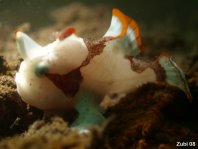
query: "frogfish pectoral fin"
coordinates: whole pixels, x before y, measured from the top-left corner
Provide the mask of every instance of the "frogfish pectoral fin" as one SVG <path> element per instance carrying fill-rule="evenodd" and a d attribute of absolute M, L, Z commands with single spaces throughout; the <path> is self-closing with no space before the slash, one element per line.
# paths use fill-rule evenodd
<path fill-rule="evenodd" d="M 87 90 L 80 90 L 78 94 L 77 95 L 77 102 L 75 107 L 79 114 L 77 118 L 72 125 L 74 127 L 76 127 L 80 129 L 86 129 L 93 126 L 97 126 L 103 123 L 105 119 L 103 115 L 103 110 L 100 106 L 97 100 L 97 96 L 93 93 Z"/>

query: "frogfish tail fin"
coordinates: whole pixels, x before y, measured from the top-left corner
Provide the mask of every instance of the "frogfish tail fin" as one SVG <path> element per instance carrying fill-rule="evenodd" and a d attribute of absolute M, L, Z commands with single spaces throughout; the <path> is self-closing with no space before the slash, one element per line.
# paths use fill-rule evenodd
<path fill-rule="evenodd" d="M 179 88 L 185 92 L 188 98 L 189 99 L 191 100 L 192 99 L 191 95 L 185 75 L 181 68 L 173 61 L 171 57 L 167 56 L 161 55 L 158 60 L 159 60 L 159 63 L 164 70 L 165 71 L 166 81 L 165 79 L 166 83 L 167 83 L 171 85 L 175 86 Z"/>

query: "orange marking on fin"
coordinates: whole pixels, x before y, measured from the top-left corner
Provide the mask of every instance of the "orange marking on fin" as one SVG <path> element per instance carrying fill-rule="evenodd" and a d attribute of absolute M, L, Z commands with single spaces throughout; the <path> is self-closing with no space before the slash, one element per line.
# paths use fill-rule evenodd
<path fill-rule="evenodd" d="M 66 29 L 62 32 L 60 34 L 58 38 L 61 40 L 62 40 L 74 33 L 75 33 L 75 29 L 73 28 L 68 28 Z"/>
<path fill-rule="evenodd" d="M 118 9 L 115 9 L 114 7 L 113 11 L 113 15 L 117 17 L 118 17 L 121 22 L 123 26 L 122 25 L 122 30 L 120 34 L 116 37 L 114 38 L 118 38 L 124 36 L 127 32 L 129 26 L 131 27 L 135 34 L 135 37 L 137 42 L 137 46 L 140 47 L 141 45 L 141 39 L 139 29 L 139 27 L 135 21 L 131 18 L 123 13 Z"/>
<path fill-rule="evenodd" d="M 117 17 L 118 17 L 122 24 L 122 30 L 120 34 L 116 37 L 114 38 L 118 38 L 124 36 L 126 34 L 128 27 L 128 17 L 124 14 L 118 9 L 115 9 L 114 7 L 113 11 L 113 15 Z"/>
<path fill-rule="evenodd" d="M 141 45 L 141 38 L 139 30 L 139 27 L 137 23 L 131 18 L 130 19 L 130 25 L 129 23 L 130 26 L 133 30 L 135 34 L 135 37 L 137 42 L 137 46 L 140 47 Z"/>

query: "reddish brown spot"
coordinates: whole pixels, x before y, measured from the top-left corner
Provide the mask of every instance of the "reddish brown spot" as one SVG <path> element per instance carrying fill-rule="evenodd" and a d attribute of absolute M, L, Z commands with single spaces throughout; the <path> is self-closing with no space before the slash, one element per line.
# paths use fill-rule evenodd
<path fill-rule="evenodd" d="M 165 72 L 164 70 L 159 63 L 159 61 L 157 60 L 153 62 L 149 63 L 150 62 L 143 62 L 141 59 L 141 61 L 130 56 L 125 57 L 130 61 L 131 65 L 131 69 L 136 72 L 138 73 L 142 73 L 145 69 L 149 68 L 153 69 L 156 75 L 158 83 L 159 82 L 165 82 L 166 76 L 165 77 Z"/>
<path fill-rule="evenodd" d="M 58 88 L 64 92 L 66 96 L 72 96 L 72 97 L 76 94 L 79 89 L 82 78 L 80 71 L 80 68 L 78 68 L 74 70 L 65 75 L 53 74 L 47 74 L 47 76 Z"/>
<path fill-rule="evenodd" d="M 99 55 L 103 52 L 104 47 L 106 46 L 105 43 L 110 40 L 112 40 L 112 39 L 111 37 L 107 37 L 105 38 L 100 39 L 102 40 L 93 41 L 89 39 L 84 39 L 84 41 L 87 47 L 89 52 L 87 57 L 83 62 L 81 66 L 85 66 L 85 65 L 89 64 L 90 60 L 93 59 L 94 56 Z"/>
<path fill-rule="evenodd" d="M 66 29 L 62 32 L 60 34 L 58 38 L 61 40 L 62 40 L 74 33 L 75 33 L 75 29 L 73 28 L 68 28 Z"/>
<path fill-rule="evenodd" d="M 134 71 L 138 73 L 142 73 L 145 69 L 149 67 L 149 63 L 144 62 L 134 58 L 131 56 L 126 56 L 126 58 L 130 61 L 131 65 L 131 69 Z"/>

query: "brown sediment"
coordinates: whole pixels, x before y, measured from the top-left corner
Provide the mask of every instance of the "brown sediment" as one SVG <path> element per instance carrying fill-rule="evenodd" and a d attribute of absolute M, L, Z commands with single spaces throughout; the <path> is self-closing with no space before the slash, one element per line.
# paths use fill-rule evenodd
<path fill-rule="evenodd" d="M 22 135 L 17 137 L 10 138 L 5 140 L 0 143 L 0 148 L 3 149 L 29 149 L 33 148 L 50 149 L 79 149 L 88 149 L 90 145 L 91 138 L 91 134 L 81 135 L 80 136 L 76 130 L 72 130 L 69 128 L 67 123 L 61 118 L 57 117 L 53 117 L 47 122 L 46 122 L 42 120 L 37 121 L 33 124 L 30 126 L 29 130 Z"/>
<path fill-rule="evenodd" d="M 67 123 L 60 118 L 53 118 L 46 121 L 37 120 L 24 134 L 6 139 L 0 142 L 0 148 L 5 149 L 19 149 L 24 148 L 29 149 L 35 146 L 40 146 L 40 148 L 53 148 L 56 146 L 57 149 L 67 148 L 86 149 L 107 149 L 112 148 L 116 149 L 137 148 L 141 149 L 144 148 L 159 148 L 163 147 L 170 148 L 174 148 L 177 141 L 182 139 L 187 141 L 198 142 L 197 135 L 198 131 L 196 127 L 198 122 L 193 114 L 197 112 L 198 101 L 196 100 L 192 103 L 188 102 L 182 91 L 172 86 L 158 85 L 150 83 L 142 86 L 134 92 L 129 94 L 124 98 L 122 99 L 120 103 L 108 109 L 105 113 L 106 118 L 112 119 L 107 124 L 107 126 L 99 131 L 96 129 L 91 130 L 91 133 L 86 135 L 80 135 L 74 130 L 69 128 Z M 194 123 L 195 128 L 191 127 L 192 123 Z M 197 92 L 193 92 L 193 94 Z"/>
<path fill-rule="evenodd" d="M 6 136 L 10 136 L 15 134 L 20 133 L 28 129 L 28 127 L 32 122 L 41 117 L 43 112 L 35 108 L 31 107 L 28 108 L 27 104 L 22 101 L 18 93 L 17 94 L 16 85 L 14 79 L 12 75 L 13 73 L 4 59 L 1 59 L 1 64 L 5 64 L 0 66 L 2 71 L 0 77 L 0 137 Z"/>
<path fill-rule="evenodd" d="M 184 93 L 180 90 L 178 88 L 167 85 L 154 84 L 150 83 L 139 88 L 134 92 L 129 94 L 118 104 L 108 109 L 105 114 L 107 118 L 113 116 L 113 119 L 109 123 L 103 132 L 103 137 L 96 137 L 96 141 L 97 142 L 93 141 L 93 149 L 101 149 L 99 148 L 107 149 L 110 147 L 115 149 L 138 148 L 158 148 L 163 146 L 168 148 L 175 148 L 177 140 L 182 140 L 197 142 L 198 140 L 197 136 L 198 132 L 197 128 L 198 120 L 192 115 L 198 112 L 197 108 L 198 104 L 197 99 L 193 104 L 188 101 Z M 104 144 L 104 146 L 97 147 L 98 141 L 100 144 Z"/>

